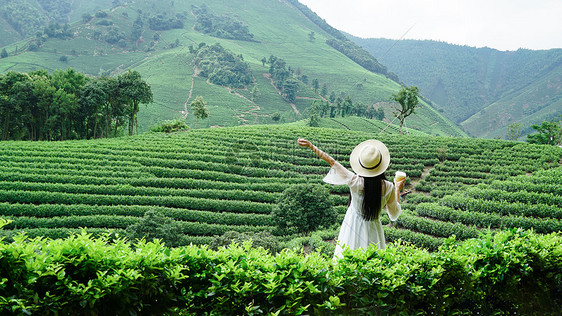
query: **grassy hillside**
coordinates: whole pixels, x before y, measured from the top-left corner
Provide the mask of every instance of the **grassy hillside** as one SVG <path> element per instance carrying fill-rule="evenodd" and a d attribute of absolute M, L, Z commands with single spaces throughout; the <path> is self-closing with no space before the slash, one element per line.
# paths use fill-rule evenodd
<path fill-rule="evenodd" d="M 264 1 L 191 1 L 146 1 L 124 2 L 114 8 L 105 7 L 106 17 L 97 17 L 96 13 L 105 2 L 77 2 L 69 17 L 72 22 L 70 28 L 74 35 L 72 39 L 47 38 L 36 51 L 27 50 L 38 39 L 32 38 L 5 46 L 10 57 L 0 59 L 0 72 L 45 69 L 50 71 L 70 67 L 90 75 L 117 74 L 130 68 L 139 71 L 152 87 L 155 102 L 142 108 L 139 114 L 139 128 L 146 131 L 162 120 L 184 118 L 192 125 L 196 122 L 190 113 L 189 104 L 198 95 L 204 96 L 210 111 L 210 118 L 199 123 L 198 127 L 242 125 L 240 124 L 272 123 L 270 115 L 279 112 L 284 123 L 303 119 L 311 102 L 325 98 L 319 94 L 322 87 L 326 87 L 326 98 L 333 92 L 338 96 L 349 95 L 355 103 L 366 105 L 378 103 L 384 107 L 387 117 L 392 117 L 393 108 L 388 102 L 389 96 L 400 88 L 398 84 L 382 75 L 368 71 L 328 45 L 325 40 L 334 38 L 288 3 L 270 0 Z M 248 87 L 235 89 L 211 84 L 199 74 L 188 45 L 196 46 L 203 42 L 209 44 L 219 43 L 237 55 L 241 54 L 252 70 L 255 82 Z M 245 25 L 253 36 L 253 41 L 232 40 L 209 36 L 195 30 L 196 19 L 190 5 L 201 7 L 204 2 L 212 15 L 231 18 Z M 291 105 L 275 88 L 267 77 L 269 67 L 260 61 L 272 55 L 282 58 L 293 71 L 295 78 L 302 79 L 303 74 L 308 78 L 299 82 L 296 99 Z M 432 135 L 465 136 L 464 132 L 426 104 L 412 120 L 408 126 Z M 154 30 L 149 27 L 150 19 L 160 16 L 164 20 L 180 14 L 184 28 L 165 30 Z M 131 40 L 136 19 L 143 21 L 142 34 L 139 40 Z M 121 41 L 113 45 L 104 40 L 110 34 L 122 35 Z M 86 22 L 79 18 L 78 12 L 90 13 L 93 18 Z M 256 86 L 260 93 L 252 100 L 250 90 Z M 310 82 L 318 79 L 320 89 L 315 92 Z M 314 40 L 308 36 L 314 31 Z"/>
<path fill-rule="evenodd" d="M 527 134 L 532 131 L 530 126 L 553 118 L 562 113 L 562 81 L 562 49 L 556 49 L 539 51 L 523 50 L 503 52 L 488 48 L 477 48 L 447 44 L 442 42 L 406 40 L 398 41 L 383 39 L 361 39 L 351 38 L 368 50 L 392 71 L 396 72 L 406 84 L 419 86 L 423 95 L 429 98 L 440 112 L 459 124 L 472 135 L 480 137 L 505 137 L 507 125 L 514 123 L 522 123 Z"/>
<path fill-rule="evenodd" d="M 562 149 L 552 146 L 540 146 L 507 141 L 391 134 L 308 127 L 280 124 L 192 130 L 174 134 L 150 134 L 112 139 L 54 142 L 1 142 L 0 150 L 0 216 L 14 221 L 0 233 L 10 238 L 22 230 L 31 236 L 63 237 L 84 227 L 90 232 L 100 234 L 109 230 L 122 235 L 125 228 L 138 222 L 147 211 L 155 210 L 178 221 L 186 242 L 208 243 L 217 235 L 230 231 L 253 233 L 263 231 L 277 233 L 270 214 L 282 192 L 291 185 L 301 183 L 322 184 L 330 190 L 339 215 L 334 228 L 314 238 L 334 239 L 346 209 L 348 187 L 323 184 L 322 179 L 330 167 L 310 151 L 296 145 L 297 137 L 306 137 L 349 168 L 348 156 L 356 144 L 366 139 L 377 138 L 386 143 L 390 149 L 391 163 L 387 174 L 391 177 L 397 169 L 408 173 L 406 199 L 403 203 L 404 213 L 396 223 L 384 228 L 390 241 L 401 238 L 434 250 L 444 239 L 454 233 L 459 239 L 477 237 L 480 229 L 514 227 L 535 228 L 536 232 L 544 233 L 561 230 L 560 190 Z M 309 243 L 310 237 L 295 239 L 296 243 Z M 390 224 L 385 215 L 382 223 Z"/>
<path fill-rule="evenodd" d="M 40 0 L 36 1 L 20 0 L 0 0 L 0 47 L 31 37 L 35 36 L 36 32 L 41 31 L 51 23 L 57 23 L 64 24 L 80 20 L 84 13 L 94 13 L 99 10 L 111 9 L 114 1 L 110 0 L 97 0 L 93 1 L 79 0 Z"/>

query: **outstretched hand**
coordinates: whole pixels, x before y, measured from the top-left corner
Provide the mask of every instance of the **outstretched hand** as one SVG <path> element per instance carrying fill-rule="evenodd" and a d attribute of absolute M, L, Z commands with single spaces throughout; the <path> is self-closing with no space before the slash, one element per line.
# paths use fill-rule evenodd
<path fill-rule="evenodd" d="M 311 147 L 312 145 L 313 144 L 309 141 L 305 139 L 301 138 L 300 137 L 297 141 L 298 145 L 299 145 L 303 147 Z"/>

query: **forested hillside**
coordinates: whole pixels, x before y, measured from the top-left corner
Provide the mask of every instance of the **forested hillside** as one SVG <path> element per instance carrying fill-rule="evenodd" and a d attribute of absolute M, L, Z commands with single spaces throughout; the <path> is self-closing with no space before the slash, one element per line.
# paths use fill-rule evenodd
<path fill-rule="evenodd" d="M 531 132 L 531 125 L 554 118 L 562 113 L 562 49 L 535 51 L 522 49 L 515 51 L 500 51 L 489 48 L 478 48 L 448 44 L 443 42 L 406 40 L 398 41 L 384 39 L 352 39 L 368 50 L 408 85 L 416 85 L 420 87 L 423 95 L 429 98 L 437 109 L 452 120 L 463 126 L 466 131 L 475 136 L 484 137 L 506 137 L 508 124 L 521 123 L 523 127 L 523 134 Z"/>
<path fill-rule="evenodd" d="M 138 131 L 146 131 L 163 120 L 180 119 L 193 126 L 197 120 L 191 112 L 190 103 L 201 95 L 209 108 L 209 118 L 198 122 L 197 127 L 227 126 L 262 123 L 274 123 L 273 117 L 279 118 L 278 122 L 291 122 L 307 118 L 309 108 L 314 101 L 328 101 L 335 106 L 346 100 L 364 116 L 375 111 L 382 114 L 387 122 L 392 120 L 394 107 L 389 97 L 400 89 L 396 75 L 390 72 L 372 56 L 296 1 L 255 0 L 245 1 L 146 1 L 49 1 L 50 5 L 60 9 L 45 9 L 36 1 L 20 0 L 9 2 L 10 7 L 19 6 L 14 15 L 21 21 L 33 17 L 37 18 L 21 27 L 3 13 L 2 32 L 18 35 L 9 40 L 10 44 L 3 46 L 0 61 L 0 74 L 15 72 L 30 72 L 44 69 L 50 73 L 62 69 L 72 68 L 89 76 L 116 76 L 128 70 L 137 70 L 152 88 L 154 102 L 140 108 L 138 116 Z M 467 136 L 462 130 L 426 103 L 422 102 L 423 107 L 407 120 L 407 127 L 417 129 L 432 135 Z M 34 10 L 42 14 L 23 16 Z"/>

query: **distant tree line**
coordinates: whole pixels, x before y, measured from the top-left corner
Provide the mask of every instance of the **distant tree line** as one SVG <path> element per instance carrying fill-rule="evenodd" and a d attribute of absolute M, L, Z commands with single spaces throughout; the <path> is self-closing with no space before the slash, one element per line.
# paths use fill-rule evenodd
<path fill-rule="evenodd" d="M 315 100 L 309 108 L 308 110 L 309 122 L 310 126 L 318 126 L 319 119 L 326 117 L 333 118 L 340 117 L 353 116 L 364 117 L 370 119 L 384 120 L 385 116 L 384 110 L 381 108 L 376 109 L 374 105 L 368 105 L 366 106 L 358 102 L 354 103 L 349 95 L 344 98 L 338 97 L 334 102 Z"/>
<path fill-rule="evenodd" d="M 116 77 L 103 77 L 90 78 L 72 69 L 56 71 L 50 75 L 45 69 L 28 73 L 10 72 L 0 76 L 0 129 L 3 140 L 52 140 L 85 139 L 117 136 L 122 132 L 122 128 L 128 123 L 129 135 L 132 135 L 137 123 L 137 115 L 140 104 L 152 102 L 152 94 L 150 86 L 141 79 L 141 75 L 135 71 L 129 71 Z"/>
<path fill-rule="evenodd" d="M 296 99 L 296 95 L 299 86 L 299 82 L 293 74 L 293 69 L 287 66 L 286 62 L 284 60 L 273 55 L 270 55 L 266 62 L 265 59 L 261 59 L 263 64 L 267 63 L 269 66 L 269 73 L 275 85 L 286 99 L 290 102 L 294 102 Z"/>
<path fill-rule="evenodd" d="M 372 72 L 382 74 L 391 79 L 397 82 L 400 81 L 398 77 L 395 73 L 388 72 L 386 67 L 378 62 L 371 54 L 350 40 L 329 39 L 325 42 L 364 68 Z"/>
<path fill-rule="evenodd" d="M 236 88 L 243 88 L 253 83 L 254 79 L 253 74 L 250 67 L 241 54 L 236 55 L 231 51 L 222 47 L 219 43 L 212 45 L 208 45 L 201 43 L 196 47 L 189 45 L 190 53 L 195 54 L 195 60 L 196 66 L 202 71 L 198 74 L 203 77 L 208 78 L 210 82 L 214 84 Z"/>
<path fill-rule="evenodd" d="M 184 29 L 184 21 L 186 18 L 186 16 L 182 14 L 176 14 L 175 16 L 169 17 L 165 14 L 160 14 L 153 16 L 148 19 L 149 29 L 157 31 L 161 31 L 173 29 Z"/>
<path fill-rule="evenodd" d="M 398 76 L 392 72 L 388 72 L 386 67 L 378 62 L 370 53 L 350 40 L 342 33 L 338 30 L 332 27 L 306 6 L 302 4 L 297 0 L 286 0 L 302 12 L 309 19 L 323 30 L 334 37 L 334 39 L 329 39 L 325 42 L 364 68 L 370 71 L 382 74 L 391 79 L 398 82 L 399 80 Z"/>
<path fill-rule="evenodd" d="M 70 25 L 65 23 L 62 27 L 59 23 L 53 22 L 55 23 L 50 23 L 46 28 L 45 26 L 43 33 L 50 38 L 58 38 L 63 40 L 72 38 L 73 37 L 73 33 L 70 29 Z"/>
<path fill-rule="evenodd" d="M 254 41 L 254 35 L 249 32 L 248 26 L 244 24 L 233 16 L 229 15 L 218 16 L 211 13 L 206 5 L 202 4 L 200 7 L 193 5 L 191 7 L 193 13 L 196 17 L 196 23 L 194 29 L 208 35 L 221 38 L 248 41 Z"/>
<path fill-rule="evenodd" d="M 0 0 L 0 16 L 17 32 L 23 37 L 29 36 L 45 27 L 49 22 L 54 23 L 68 23 L 71 10 L 71 0 L 50 0 L 24 1 L 16 1 Z M 39 6 L 33 4 L 35 3 L 39 4 Z"/>
<path fill-rule="evenodd" d="M 49 17 L 53 20 L 57 22 L 68 22 L 69 16 L 71 12 L 72 8 L 72 0 L 37 0 L 44 12 L 48 12 Z"/>

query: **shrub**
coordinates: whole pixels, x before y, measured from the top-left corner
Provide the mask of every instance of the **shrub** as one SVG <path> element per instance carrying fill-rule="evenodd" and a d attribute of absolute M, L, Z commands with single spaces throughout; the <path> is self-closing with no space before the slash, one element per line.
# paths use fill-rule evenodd
<path fill-rule="evenodd" d="M 306 233 L 317 229 L 320 227 L 327 227 L 333 224 L 336 220 L 337 214 L 333 207 L 332 200 L 327 189 L 320 185 L 308 184 L 298 184 L 290 187 L 284 191 L 277 204 L 272 211 L 273 219 L 281 234 Z"/>
<path fill-rule="evenodd" d="M 148 211 L 140 221 L 127 227 L 126 231 L 126 235 L 130 240 L 144 239 L 151 241 L 154 239 L 159 239 L 167 245 L 172 247 L 182 245 L 183 238 L 182 229 L 180 225 L 172 219 L 163 215 L 156 211 Z"/>
<path fill-rule="evenodd" d="M 268 250 L 272 253 L 278 253 L 282 248 L 277 238 L 273 236 L 268 232 L 263 231 L 257 232 L 245 232 L 229 231 L 224 234 L 220 236 L 215 236 L 209 245 L 213 249 L 217 250 L 221 247 L 228 247 L 231 243 L 235 243 L 240 245 L 247 241 L 251 241 L 251 245 L 255 248 L 263 248 Z"/>
<path fill-rule="evenodd" d="M 168 120 L 166 121 L 165 121 L 161 124 L 154 127 L 151 131 L 156 132 L 163 132 L 168 133 L 177 132 L 189 129 L 189 128 L 185 122 L 181 120 Z"/>

